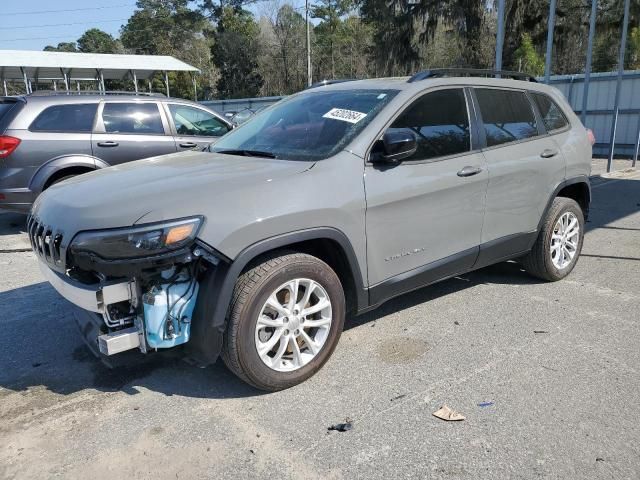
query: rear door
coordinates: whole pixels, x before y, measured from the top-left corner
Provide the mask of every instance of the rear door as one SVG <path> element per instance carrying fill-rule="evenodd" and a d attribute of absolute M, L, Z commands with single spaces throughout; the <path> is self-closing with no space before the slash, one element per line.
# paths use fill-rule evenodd
<path fill-rule="evenodd" d="M 529 97 L 525 91 L 483 87 L 474 89 L 482 122 L 481 134 L 484 138 L 486 147 L 482 149 L 489 168 L 489 180 L 486 202 L 486 211 L 481 242 L 486 243 L 509 236 L 534 232 L 554 188 L 564 176 L 565 162 L 557 144 L 546 132 L 538 118 Z"/>
<path fill-rule="evenodd" d="M 158 102 L 145 100 L 132 100 L 122 101 L 108 100 L 102 102 L 99 108 L 96 124 L 91 140 L 94 155 L 111 165 L 115 165 L 126 162 L 176 152 L 176 146 L 166 118 Z"/>
<path fill-rule="evenodd" d="M 192 105 L 176 103 L 167 103 L 165 106 L 170 119 L 172 131 L 175 137 L 175 141 L 178 151 L 188 149 L 197 148 L 201 149 L 209 145 L 231 130 L 231 125 L 220 117 L 204 109 Z"/>

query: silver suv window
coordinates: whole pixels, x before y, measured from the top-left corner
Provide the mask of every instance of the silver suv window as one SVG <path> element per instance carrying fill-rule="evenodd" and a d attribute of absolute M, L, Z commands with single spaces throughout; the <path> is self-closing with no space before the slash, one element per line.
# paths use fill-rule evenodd
<path fill-rule="evenodd" d="M 494 146 L 538 136 L 538 130 L 534 113 L 532 106 L 524 92 L 508 90 L 476 88 L 475 91 L 485 129 L 487 146 Z"/>
<path fill-rule="evenodd" d="M 352 89 L 324 91 L 313 90 L 293 96 L 280 102 L 258 114 L 248 122 L 223 137 L 212 147 L 212 151 L 240 155 L 249 155 L 271 157 L 289 160 L 320 160 L 330 157 L 345 147 L 382 109 L 399 92 L 395 90 Z"/>
<path fill-rule="evenodd" d="M 417 100 L 412 104 L 394 121 L 388 130 L 410 130 L 416 135 L 418 147 L 416 153 L 404 161 L 416 161 L 463 153 L 470 151 L 470 136 L 468 112 L 464 93 L 462 89 L 447 89 L 428 93 Z"/>
<path fill-rule="evenodd" d="M 548 96 L 544 94 L 532 93 L 532 96 L 541 115 L 546 129 L 550 132 L 562 129 L 568 126 L 568 122 L 560 107 Z"/>
<path fill-rule="evenodd" d="M 102 117 L 106 133 L 143 134 L 165 134 L 158 106 L 156 103 L 106 103 L 103 108 Z"/>
<path fill-rule="evenodd" d="M 29 131 L 40 132 L 79 133 L 88 133 L 92 131 L 94 119 L 98 104 L 94 103 L 91 104 L 72 104 L 51 106 L 42 111 L 29 127 Z"/>
<path fill-rule="evenodd" d="M 178 135 L 191 136 L 211 136 L 215 137 L 224 135 L 230 130 L 225 123 L 212 114 L 203 110 L 189 106 L 176 104 L 170 104 L 169 109 Z"/>

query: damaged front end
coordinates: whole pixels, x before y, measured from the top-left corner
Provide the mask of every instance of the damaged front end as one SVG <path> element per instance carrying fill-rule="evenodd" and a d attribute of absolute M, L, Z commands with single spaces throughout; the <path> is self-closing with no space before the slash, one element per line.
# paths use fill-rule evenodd
<path fill-rule="evenodd" d="M 70 241 L 63 234 L 34 216 L 28 219 L 28 231 L 34 252 L 38 255 L 41 272 L 58 292 L 80 309 L 76 314 L 76 319 L 85 340 L 94 353 L 107 358 L 125 351 L 139 351 L 143 353 L 175 347 L 189 342 L 193 333 L 192 327 L 202 283 L 214 275 L 221 262 L 221 256 L 196 238 L 204 218 L 194 217 L 132 227 L 78 232 Z"/>

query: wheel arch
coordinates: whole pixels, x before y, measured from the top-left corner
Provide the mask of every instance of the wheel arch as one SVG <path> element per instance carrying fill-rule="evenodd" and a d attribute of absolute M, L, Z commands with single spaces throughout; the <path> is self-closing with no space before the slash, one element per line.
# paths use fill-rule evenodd
<path fill-rule="evenodd" d="M 222 340 L 226 325 L 226 318 L 236 282 L 240 275 L 265 255 L 278 251 L 293 251 L 310 254 L 324 261 L 334 270 L 342 282 L 347 302 L 347 312 L 357 312 L 366 309 L 368 305 L 368 292 L 365 287 L 361 269 L 351 243 L 344 233 L 329 226 L 288 233 L 260 241 L 246 248 L 233 260 L 221 262 L 214 271 L 203 279 L 201 291 L 209 292 L 206 296 L 199 297 L 192 327 L 192 338 L 189 344 L 190 353 L 198 363 L 205 364 L 213 363 L 219 355 L 222 345 Z"/>
<path fill-rule="evenodd" d="M 86 173 L 95 170 L 108 167 L 110 165 L 102 160 L 90 155 L 67 155 L 54 158 L 41 165 L 33 176 L 29 185 L 29 189 L 34 192 L 39 193 L 52 184 L 55 180 L 72 172 Z"/>
<path fill-rule="evenodd" d="M 589 178 L 585 175 L 568 179 L 560 183 L 554 190 L 549 199 L 541 217 L 538 226 L 537 231 L 540 231 L 541 227 L 552 204 L 554 199 L 558 197 L 564 197 L 571 198 L 577 202 L 581 207 L 583 211 L 585 220 L 587 219 L 591 200 L 591 188 Z"/>

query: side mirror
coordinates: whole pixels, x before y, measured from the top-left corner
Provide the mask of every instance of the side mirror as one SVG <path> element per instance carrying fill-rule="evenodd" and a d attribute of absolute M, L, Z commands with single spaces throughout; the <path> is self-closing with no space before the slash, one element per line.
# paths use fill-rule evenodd
<path fill-rule="evenodd" d="M 382 140 L 380 140 L 381 146 L 376 153 L 371 155 L 371 161 L 374 163 L 385 163 L 390 164 L 399 163 L 403 160 L 412 156 L 417 151 L 417 141 L 414 133 L 408 130 L 398 130 L 396 131 L 387 131 L 383 136 Z"/>

